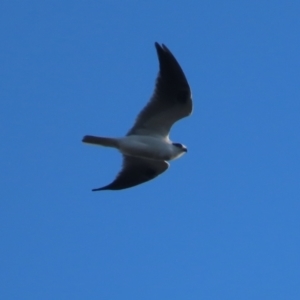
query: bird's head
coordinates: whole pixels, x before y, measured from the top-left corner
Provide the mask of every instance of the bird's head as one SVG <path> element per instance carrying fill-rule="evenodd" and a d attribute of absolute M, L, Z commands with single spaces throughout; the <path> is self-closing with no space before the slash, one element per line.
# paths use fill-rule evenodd
<path fill-rule="evenodd" d="M 187 148 L 187 147 L 180 143 L 172 143 L 172 144 L 176 150 L 177 153 L 178 151 L 178 156 L 175 158 L 178 158 L 188 151 Z"/>

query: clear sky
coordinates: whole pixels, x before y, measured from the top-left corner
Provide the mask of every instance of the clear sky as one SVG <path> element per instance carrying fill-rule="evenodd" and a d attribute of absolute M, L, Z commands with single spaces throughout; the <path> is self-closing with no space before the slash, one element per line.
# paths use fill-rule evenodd
<path fill-rule="evenodd" d="M 0 86 L 1 163 L 0 216 L 0 299 L 127 299 L 300 299 L 300 154 L 300 55 L 300 1 L 215 1 L 169 1 L 165 0 L 139 1 L 104 0 L 100 1 L 26 1 L 2 0 L 0 4 Z M 189 152 L 171 164 L 170 169 L 155 180 L 128 190 L 92 193 L 91 189 L 103 186 L 111 182 L 120 169 L 121 155 L 115 150 L 81 144 L 82 135 L 123 136 L 132 125 L 136 116 L 151 96 L 158 67 L 154 41 L 166 44 L 181 64 L 193 91 L 194 109 L 192 116 L 177 123 L 171 133 L 172 140 L 187 145 Z"/>

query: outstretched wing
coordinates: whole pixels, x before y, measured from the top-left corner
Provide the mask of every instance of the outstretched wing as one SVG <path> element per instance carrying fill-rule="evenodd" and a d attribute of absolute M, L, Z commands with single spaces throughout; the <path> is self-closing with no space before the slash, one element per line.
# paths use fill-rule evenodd
<path fill-rule="evenodd" d="M 150 101 L 138 116 L 136 122 L 127 135 L 141 134 L 144 135 L 157 135 L 167 137 L 172 126 L 175 122 L 191 114 L 192 110 L 192 104 L 191 91 L 188 83 L 183 71 L 175 58 L 168 48 L 164 45 L 160 46 L 158 43 L 155 43 L 159 61 L 160 70 L 156 81 L 156 85 L 154 93 Z"/>
<path fill-rule="evenodd" d="M 94 189 L 91 191 L 110 190 L 119 190 L 129 188 L 135 186 L 153 179 L 168 169 L 169 165 L 166 161 L 160 161 L 140 158 L 128 156 L 123 156 L 123 165 L 122 169 L 113 182 L 106 186 L 100 188 Z"/>

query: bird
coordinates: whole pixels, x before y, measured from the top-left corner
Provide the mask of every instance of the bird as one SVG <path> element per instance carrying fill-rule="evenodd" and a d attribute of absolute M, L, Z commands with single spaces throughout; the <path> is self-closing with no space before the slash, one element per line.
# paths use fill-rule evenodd
<path fill-rule="evenodd" d="M 92 191 L 115 190 L 120 190 L 133 187 L 153 179 L 164 172 L 170 167 L 168 161 L 176 159 L 180 157 L 187 152 L 187 147 L 180 143 L 174 143 L 170 140 L 169 136 L 171 128 L 175 122 L 190 115 L 193 109 L 193 105 L 191 89 L 184 73 L 181 67 L 176 59 L 169 49 L 163 44 L 155 42 L 155 46 L 159 63 L 159 72 L 157 76 L 153 95 L 137 117 L 133 126 L 124 137 L 113 138 L 111 137 L 102 137 L 87 135 L 83 137 L 82 142 L 89 144 L 97 145 L 114 148 L 119 150 L 123 157 L 123 162 L 121 170 L 111 183 L 100 188 L 91 189 Z"/>

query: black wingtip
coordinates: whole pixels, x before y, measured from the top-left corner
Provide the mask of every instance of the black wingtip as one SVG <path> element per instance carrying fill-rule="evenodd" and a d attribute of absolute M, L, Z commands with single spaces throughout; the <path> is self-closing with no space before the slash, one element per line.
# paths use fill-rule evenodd
<path fill-rule="evenodd" d="M 112 190 L 111 187 L 112 184 L 108 184 L 108 185 L 98 188 L 96 188 L 92 189 L 93 192 L 98 191 L 108 190 Z"/>
<path fill-rule="evenodd" d="M 161 51 L 162 50 L 166 52 L 170 52 L 170 51 L 166 45 L 164 44 L 160 44 L 157 42 L 155 42 L 155 46 L 157 50 L 157 51 Z"/>
<path fill-rule="evenodd" d="M 104 190 L 107 188 L 103 187 L 102 188 L 98 188 L 92 189 L 92 192 Z"/>
<path fill-rule="evenodd" d="M 161 47 L 159 43 L 155 42 L 155 47 L 157 52 L 159 52 L 161 49 Z"/>

